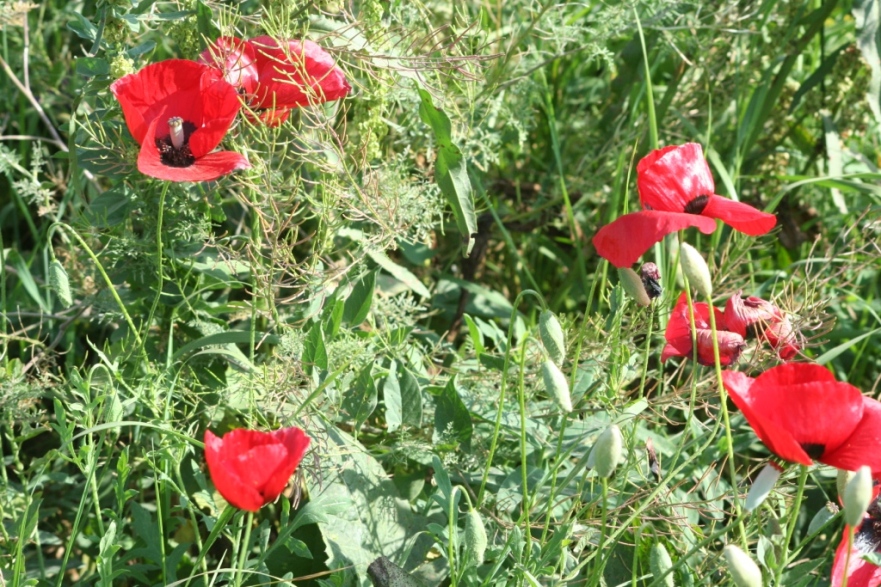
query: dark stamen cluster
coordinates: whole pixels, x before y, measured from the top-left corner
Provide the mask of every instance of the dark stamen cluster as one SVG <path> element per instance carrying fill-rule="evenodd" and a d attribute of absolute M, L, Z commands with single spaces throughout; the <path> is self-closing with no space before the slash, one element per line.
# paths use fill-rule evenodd
<path fill-rule="evenodd" d="M 187 121 L 183 121 L 184 143 L 180 149 L 175 148 L 172 142 L 170 134 L 156 140 L 156 145 L 160 152 L 160 159 L 163 164 L 168 166 L 181 168 L 190 166 L 195 162 L 195 158 L 192 154 L 188 145 L 189 138 L 196 129 L 195 125 Z"/>
<path fill-rule="evenodd" d="M 802 443 L 801 447 L 809 457 L 814 460 L 818 460 L 822 457 L 824 453 L 826 448 L 824 444 L 812 443 Z"/>
<path fill-rule="evenodd" d="M 706 207 L 709 201 L 709 196 L 705 195 L 700 195 L 687 203 L 683 211 L 690 214 L 701 214 Z"/>
<path fill-rule="evenodd" d="M 863 521 L 855 535 L 854 546 L 861 552 L 866 554 L 876 552 L 881 548 L 881 506 L 878 501 L 874 501 L 867 510 L 868 517 Z"/>

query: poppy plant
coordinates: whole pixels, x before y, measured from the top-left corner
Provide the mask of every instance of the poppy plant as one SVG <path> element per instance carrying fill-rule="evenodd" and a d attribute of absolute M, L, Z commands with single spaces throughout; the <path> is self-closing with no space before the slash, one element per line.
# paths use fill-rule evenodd
<path fill-rule="evenodd" d="M 745 338 L 750 335 L 755 335 L 765 339 L 776 349 L 781 359 L 788 360 L 793 359 L 800 349 L 800 345 L 789 317 L 775 305 L 763 299 L 753 296 L 743 297 L 739 291 L 727 301 L 724 315 L 727 329 L 736 332 Z"/>
<path fill-rule="evenodd" d="M 684 357 L 689 358 L 693 356 L 693 349 L 690 316 L 686 294 L 682 292 L 670 316 L 665 333 L 666 344 L 661 355 L 662 363 L 672 357 Z M 712 331 L 710 320 L 710 305 L 704 302 L 693 303 L 697 348 L 697 360 L 700 365 L 715 366 Z M 728 366 L 737 360 L 745 346 L 743 338 L 739 334 L 724 330 L 723 313 L 716 308 L 712 308 L 715 313 L 720 360 L 721 366 Z"/>
<path fill-rule="evenodd" d="M 769 232 L 776 224 L 776 216 L 758 210 L 748 205 L 714 194 L 715 187 L 711 172 L 699 144 L 689 143 L 655 150 L 642 159 L 637 166 L 637 185 L 642 211 L 626 214 L 600 229 L 592 240 L 598 253 L 619 268 L 630 266 L 655 243 L 668 234 L 690 227 L 695 227 L 705 234 L 710 234 L 717 228 L 714 219 L 718 219 L 735 229 L 748 235 L 757 236 Z"/>
<path fill-rule="evenodd" d="M 863 521 L 855 528 L 852 545 L 848 554 L 848 535 L 850 531 L 849 526 L 845 526 L 843 537 L 836 550 L 832 568 L 831 585 L 835 587 L 841 586 L 846 575 L 848 587 L 881 587 L 881 568 L 863 559 L 863 555 L 875 553 L 881 554 L 881 507 L 877 500 L 873 500 L 864 517 Z M 875 492 L 877 497 L 878 488 L 876 485 Z"/>
<path fill-rule="evenodd" d="M 273 501 L 281 494 L 302 458 L 311 440 L 299 427 L 289 427 L 270 432 L 242 429 L 233 430 L 222 437 L 215 436 L 210 430 L 206 430 L 204 439 L 206 459 L 211 478 L 220 494 L 232 505 L 244 510 L 256 512 L 264 505 Z"/>
<path fill-rule="evenodd" d="M 268 36 L 260 36 L 245 41 L 232 37 L 222 37 L 200 55 L 200 61 L 221 70 L 228 81 L 242 90 L 248 105 L 262 122 L 270 126 L 276 126 L 286 121 L 292 108 L 336 100 L 345 97 L 351 89 L 341 69 L 337 67 L 331 55 L 312 40 L 288 40 L 280 41 Z"/>
<path fill-rule="evenodd" d="M 224 80 L 216 70 L 192 61 L 173 59 L 148 65 L 136 73 L 124 76 L 111 85 L 111 90 L 121 105 L 128 128 L 134 138 L 141 146 L 137 164 L 141 173 L 160 179 L 174 181 L 208 181 L 250 166 L 245 157 L 238 153 L 227 151 L 212 152 L 220 143 L 241 107 L 235 88 Z"/>
<path fill-rule="evenodd" d="M 881 442 L 881 402 L 864 396 L 857 388 L 847 383 L 836 381 L 832 373 L 822 366 L 806 363 L 786 363 L 769 369 L 756 378 L 751 378 L 739 372 L 723 371 L 723 382 L 731 397 L 759 438 L 772 453 L 787 461 L 809 465 L 813 460 L 845 470 L 855 470 L 864 465 L 869 467 L 874 475 L 881 473 L 881 451 L 876 450 Z"/>

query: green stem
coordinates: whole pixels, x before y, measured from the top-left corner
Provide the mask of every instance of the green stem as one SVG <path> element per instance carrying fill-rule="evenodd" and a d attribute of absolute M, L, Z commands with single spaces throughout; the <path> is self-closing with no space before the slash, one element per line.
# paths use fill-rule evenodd
<path fill-rule="evenodd" d="M 237 567 L 236 571 L 235 586 L 240 587 L 244 577 L 244 573 L 248 558 L 251 529 L 253 524 L 254 518 L 253 512 L 248 512 L 245 520 L 244 537 L 243 541 L 239 541 L 239 554 Z"/>
<path fill-rule="evenodd" d="M 808 473 L 808 467 L 804 465 L 800 465 L 800 473 L 796 495 L 790 511 L 791 512 L 783 544 L 784 550 L 784 554 L 781 562 L 777 569 L 775 577 L 775 585 L 782 586 L 782 574 L 789 561 L 789 548 L 791 541 L 798 519 L 798 514 L 803 497 Z"/>

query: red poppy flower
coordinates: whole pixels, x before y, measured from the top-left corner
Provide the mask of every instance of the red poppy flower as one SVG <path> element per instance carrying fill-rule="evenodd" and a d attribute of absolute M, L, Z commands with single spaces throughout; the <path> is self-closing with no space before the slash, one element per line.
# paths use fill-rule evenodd
<path fill-rule="evenodd" d="M 873 500 L 861 523 L 856 529 L 848 562 L 848 536 L 849 528 L 846 524 L 842 539 L 837 548 L 832 569 L 831 586 L 839 587 L 846 574 L 848 587 L 881 587 L 881 568 L 863 559 L 862 555 L 874 553 L 881 553 L 881 507 L 877 501 Z M 876 498 L 878 491 L 878 485 L 875 489 Z"/>
<path fill-rule="evenodd" d="M 211 152 L 219 145 L 239 110 L 240 104 L 235 88 L 225 81 L 216 70 L 193 61 L 172 59 L 149 65 L 136 73 L 127 75 L 112 84 L 111 90 L 121 104 L 127 125 L 133 137 L 141 146 L 137 168 L 144 174 L 160 179 L 175 181 L 207 181 L 250 166 L 241 154 L 227 151 Z"/>
<path fill-rule="evenodd" d="M 739 372 L 723 371 L 723 382 L 733 401 L 740 409 L 760 440 L 775 454 L 785 460 L 809 466 L 813 460 L 845 470 L 855 470 L 864 465 L 869 466 L 873 474 L 881 473 L 881 451 L 876 450 L 881 443 L 881 402 L 863 396 L 859 389 L 846 383 L 836 381 L 832 373 L 822 366 L 806 363 L 786 363 L 769 369 L 754 379 Z"/>
<path fill-rule="evenodd" d="M 205 455 L 211 478 L 220 494 L 233 506 L 249 511 L 257 511 L 264 505 L 273 501 L 281 494 L 308 447 L 310 440 L 301 428 L 291 427 L 266 433 L 254 430 L 236 429 L 219 438 L 209 431 L 205 432 Z"/>
<path fill-rule="evenodd" d="M 277 126 L 287 120 L 292 108 L 336 100 L 345 97 L 351 88 L 342 71 L 336 65 L 331 55 L 311 40 L 292 40 L 280 41 L 268 36 L 260 36 L 246 41 L 230 37 L 222 37 L 201 55 L 200 59 L 224 72 L 229 82 L 243 89 L 249 107 L 257 112 L 259 120 L 270 126 Z"/>
<path fill-rule="evenodd" d="M 597 252 L 617 267 L 629 267 L 654 244 L 670 233 L 692 226 L 709 235 L 716 229 L 714 219 L 719 219 L 738 231 L 755 236 L 767 233 L 777 224 L 774 215 L 759 211 L 748 205 L 714 194 L 715 188 L 712 176 L 699 144 L 688 143 L 680 146 L 669 146 L 652 152 L 639 162 L 637 168 L 637 184 L 640 200 L 644 210 L 625 215 L 600 229 L 592 240 Z"/>
<path fill-rule="evenodd" d="M 693 352 L 689 311 L 686 294 L 682 292 L 670 316 L 665 333 L 667 343 L 662 352 L 661 359 L 663 363 L 670 357 L 692 358 Z M 698 349 L 697 358 L 699 364 L 707 366 L 715 366 L 712 332 L 708 304 L 704 302 L 693 303 L 696 336 Z M 725 331 L 723 315 L 717 308 L 713 308 L 716 317 L 717 335 L 721 365 L 726 366 L 736 361 L 745 346 L 743 338 L 738 333 Z"/>
<path fill-rule="evenodd" d="M 724 314 L 727 329 L 737 333 L 744 337 L 755 335 L 765 339 L 776 349 L 781 359 L 789 360 L 795 357 L 801 347 L 789 317 L 774 304 L 754 296 L 742 297 L 740 290 L 728 300 Z"/>

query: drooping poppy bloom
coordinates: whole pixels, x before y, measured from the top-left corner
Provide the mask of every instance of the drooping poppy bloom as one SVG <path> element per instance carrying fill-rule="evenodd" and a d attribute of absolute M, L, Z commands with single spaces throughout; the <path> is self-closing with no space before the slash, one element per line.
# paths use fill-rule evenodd
<path fill-rule="evenodd" d="M 839 587 L 846 574 L 848 587 L 881 587 L 881 568 L 863 559 L 862 555 L 874 553 L 881 553 L 881 504 L 874 498 L 872 503 L 868 509 L 863 520 L 855 530 L 850 555 L 848 561 L 848 536 L 849 528 L 846 524 L 842 539 L 837 548 L 833 562 L 831 583 L 832 587 Z M 878 486 L 875 486 L 875 497 L 877 498 Z"/>
<path fill-rule="evenodd" d="M 628 214 L 601 228 L 593 238 L 593 243 L 598 253 L 617 267 L 629 267 L 654 244 L 670 233 L 690 227 L 695 227 L 705 234 L 711 234 L 716 228 L 714 219 L 718 219 L 738 231 L 754 236 L 768 233 L 776 224 L 776 216 L 758 210 L 748 205 L 714 194 L 715 187 L 711 172 L 699 144 L 689 143 L 683 145 L 666 147 L 650 153 L 637 164 L 637 184 L 642 211 Z"/>
<path fill-rule="evenodd" d="M 136 73 L 124 76 L 111 85 L 111 90 L 121 105 L 129 131 L 141 147 L 138 159 L 138 170 L 145 174 L 160 179 L 174 181 L 204 181 L 213 180 L 231 172 L 249 167 L 247 160 L 239 153 L 224 151 L 212 152 L 220 143 L 241 107 L 235 88 L 224 80 L 217 70 L 192 61 L 173 59 L 148 65 Z"/>
<path fill-rule="evenodd" d="M 727 329 L 737 333 L 744 337 L 753 335 L 767 340 L 777 351 L 781 359 L 790 360 L 797 354 L 801 347 L 789 316 L 772 303 L 754 296 L 743 297 L 739 291 L 727 301 L 724 315 Z"/>
<path fill-rule="evenodd" d="M 255 512 L 264 505 L 273 501 L 281 494 L 308 447 L 310 440 L 301 428 L 291 427 L 270 432 L 242 429 L 236 429 L 219 438 L 207 429 L 204 438 L 206 459 L 211 478 L 220 494 L 232 505 L 244 510 Z"/>
<path fill-rule="evenodd" d="M 693 354 L 690 315 L 686 294 L 682 292 L 670 316 L 665 333 L 667 343 L 662 352 L 661 358 L 663 362 L 672 357 L 692 358 Z M 710 306 L 705 302 L 693 303 L 697 348 L 697 360 L 700 365 L 715 366 L 712 331 L 710 320 Z M 716 308 L 712 308 L 715 313 L 720 360 L 721 366 L 728 366 L 737 360 L 745 346 L 742 336 L 724 329 L 725 324 L 722 312 Z"/>
<path fill-rule="evenodd" d="M 341 69 L 337 67 L 331 55 L 313 41 L 288 40 L 280 41 L 268 36 L 260 36 L 249 40 L 242 40 L 231 37 L 222 37 L 200 55 L 200 60 L 221 70 L 226 76 L 228 81 L 242 90 L 247 104 L 257 114 L 257 118 L 269 126 L 277 126 L 287 120 L 292 108 L 336 100 L 345 97 L 351 89 Z"/>
<path fill-rule="evenodd" d="M 759 438 L 774 454 L 787 461 L 810 465 L 813 460 L 845 470 L 855 470 L 864 465 L 870 467 L 874 476 L 881 472 L 881 404 L 876 400 L 863 396 L 859 389 L 847 383 L 836 381 L 832 373 L 822 366 L 808 363 L 786 363 L 769 369 L 756 378 L 751 378 L 739 372 L 723 371 L 723 382 L 731 397 Z"/>

